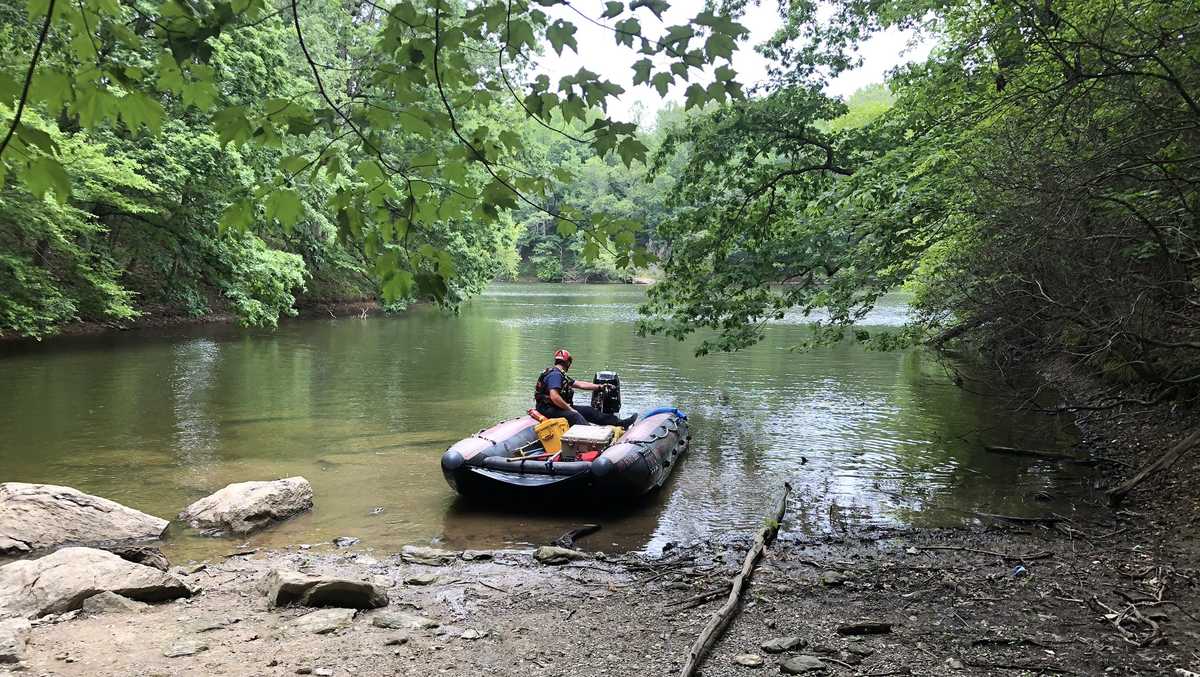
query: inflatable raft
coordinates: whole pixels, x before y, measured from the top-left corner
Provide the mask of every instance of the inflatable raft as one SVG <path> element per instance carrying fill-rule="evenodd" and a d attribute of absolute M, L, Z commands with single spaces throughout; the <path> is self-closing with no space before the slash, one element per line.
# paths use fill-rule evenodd
<path fill-rule="evenodd" d="M 646 413 L 609 445 L 578 455 L 572 460 L 563 460 L 564 454 L 547 452 L 536 428 L 540 422 L 530 416 L 504 421 L 456 443 L 443 454 L 441 464 L 447 483 L 461 495 L 476 498 L 547 498 L 564 494 L 577 502 L 585 494 L 589 499 L 610 502 L 635 498 L 660 487 L 665 483 L 681 455 L 687 451 L 690 441 L 686 415 L 674 408 L 661 408 Z M 574 428 L 602 428 L 598 426 L 577 426 Z"/>

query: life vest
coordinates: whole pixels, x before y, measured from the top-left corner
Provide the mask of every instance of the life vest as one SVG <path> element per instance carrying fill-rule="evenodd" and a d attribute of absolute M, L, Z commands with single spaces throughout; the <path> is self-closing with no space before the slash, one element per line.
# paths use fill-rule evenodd
<path fill-rule="evenodd" d="M 534 393 L 535 403 L 540 406 L 556 407 L 550 399 L 550 389 L 547 385 L 546 378 L 556 367 L 551 367 L 544 370 L 537 380 Z M 573 404 L 573 379 L 563 373 L 563 385 L 559 390 L 559 394 L 568 405 Z"/>

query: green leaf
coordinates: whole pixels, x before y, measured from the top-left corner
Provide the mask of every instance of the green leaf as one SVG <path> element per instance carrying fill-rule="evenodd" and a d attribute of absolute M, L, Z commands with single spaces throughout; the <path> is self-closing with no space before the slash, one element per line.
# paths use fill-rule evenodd
<path fill-rule="evenodd" d="M 288 232 L 299 221 L 303 214 L 303 204 L 297 191 L 287 188 L 281 188 L 271 192 L 264 204 L 267 219 L 275 218 Z"/>
<path fill-rule="evenodd" d="M 410 297 L 413 286 L 413 276 L 411 272 L 404 270 L 395 270 L 389 276 L 385 277 L 382 288 L 385 301 L 389 302 L 393 302 L 406 299 Z"/>
<path fill-rule="evenodd" d="M 615 39 L 618 44 L 632 47 L 634 38 L 641 36 L 641 29 L 640 22 L 635 18 L 632 17 L 616 23 L 614 27 L 615 32 Z"/>
<path fill-rule="evenodd" d="M 633 68 L 634 72 L 633 85 L 637 85 L 650 82 L 650 72 L 653 66 L 652 61 L 648 58 L 643 58 L 634 64 Z"/>
<path fill-rule="evenodd" d="M 669 3 L 665 0 L 635 0 L 628 5 L 632 11 L 642 7 L 645 7 L 655 14 L 655 16 L 661 20 L 663 14 L 669 7 Z"/>
<path fill-rule="evenodd" d="M 157 132 L 160 128 L 166 112 L 161 103 L 152 97 L 142 92 L 135 92 L 129 93 L 117 100 L 117 108 L 121 118 L 131 131 L 136 131 L 138 127 L 143 126 L 153 132 Z"/>
<path fill-rule="evenodd" d="M 685 111 L 697 106 L 702 106 L 705 102 L 707 98 L 707 94 L 704 87 L 699 84 L 691 84 L 685 92 Z"/>
<path fill-rule="evenodd" d="M 570 237 L 578 231 L 578 227 L 573 223 L 569 221 L 561 219 L 556 219 L 556 230 L 557 234 L 563 237 Z"/>
<path fill-rule="evenodd" d="M 650 82 L 658 92 L 660 96 L 666 96 L 667 93 L 670 86 L 674 80 L 673 76 L 667 72 L 658 72 L 650 80 Z"/>
<path fill-rule="evenodd" d="M 649 148 L 639 140 L 632 137 L 628 137 L 620 142 L 618 146 L 617 151 L 622 160 L 627 167 L 631 167 L 633 160 L 644 161 Z"/>
<path fill-rule="evenodd" d="M 712 60 L 719 57 L 727 59 L 731 59 L 736 46 L 735 40 L 731 37 L 725 34 L 719 33 L 714 33 L 705 41 L 705 49 L 709 59 Z"/>
<path fill-rule="evenodd" d="M 612 1 L 605 2 L 605 10 L 600 17 L 604 19 L 614 18 L 622 13 L 625 8 L 623 3 Z"/>
<path fill-rule="evenodd" d="M 246 109 L 241 106 L 231 106 L 216 112 L 212 118 L 213 125 L 218 134 L 222 147 L 232 142 L 236 144 L 246 143 L 253 136 L 253 130 L 246 116 Z"/>
<path fill-rule="evenodd" d="M 23 177 L 27 187 L 31 193 L 40 198 L 44 197 L 48 191 L 53 190 L 57 201 L 61 203 L 66 203 L 71 193 L 71 184 L 70 179 L 62 165 L 54 158 L 44 155 L 36 158 L 30 163 Z"/>
<path fill-rule="evenodd" d="M 254 209 L 253 203 L 248 199 L 242 199 L 232 203 L 224 210 L 218 223 L 219 231 L 224 232 L 232 230 L 243 232 L 249 229 L 253 221 Z"/>
<path fill-rule="evenodd" d="M 578 44 L 574 34 L 577 29 L 574 25 L 560 19 L 547 27 L 546 31 L 546 35 L 556 53 L 561 56 L 564 45 L 569 47 L 578 54 Z"/>

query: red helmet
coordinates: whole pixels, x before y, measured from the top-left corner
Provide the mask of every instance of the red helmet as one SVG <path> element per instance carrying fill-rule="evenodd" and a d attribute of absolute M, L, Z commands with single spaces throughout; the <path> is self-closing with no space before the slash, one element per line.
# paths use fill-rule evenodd
<path fill-rule="evenodd" d="M 558 349 L 554 355 L 554 361 L 557 362 L 561 361 L 565 363 L 568 369 L 573 361 L 573 359 L 570 352 L 565 349 Z"/>

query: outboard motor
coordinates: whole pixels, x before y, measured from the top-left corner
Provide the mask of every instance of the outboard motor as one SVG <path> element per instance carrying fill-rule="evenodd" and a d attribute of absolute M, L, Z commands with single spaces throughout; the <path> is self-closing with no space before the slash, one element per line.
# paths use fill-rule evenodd
<path fill-rule="evenodd" d="M 594 374 L 593 383 L 600 385 L 610 386 L 592 392 L 591 401 L 591 406 L 601 412 L 609 414 L 616 414 L 620 411 L 621 405 L 620 382 L 617 372 L 607 371 L 601 371 Z"/>

